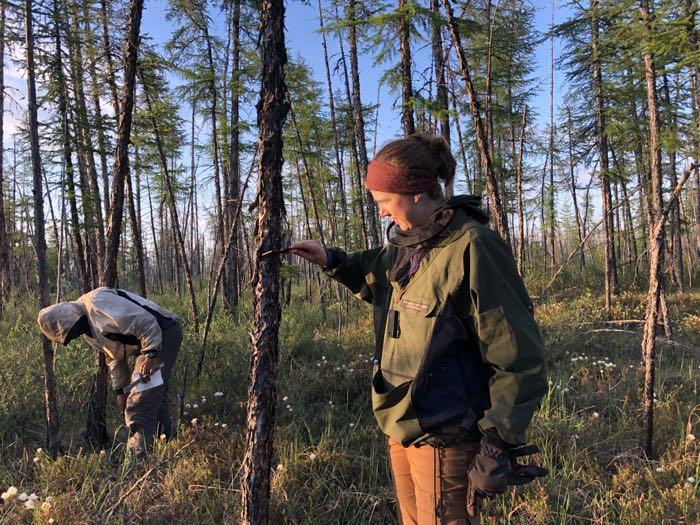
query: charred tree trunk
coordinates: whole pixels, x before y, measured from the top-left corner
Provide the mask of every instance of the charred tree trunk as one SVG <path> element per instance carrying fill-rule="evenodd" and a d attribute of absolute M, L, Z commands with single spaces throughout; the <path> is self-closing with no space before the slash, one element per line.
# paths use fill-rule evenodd
<path fill-rule="evenodd" d="M 282 247 L 282 214 L 284 207 L 282 183 L 282 130 L 288 108 L 284 78 L 284 66 L 286 62 L 286 52 L 284 40 L 284 4 L 282 0 L 268 0 L 262 3 L 260 36 L 262 65 L 261 94 L 258 110 L 259 145 L 260 151 L 257 238 L 254 279 L 254 322 L 249 377 L 245 451 L 242 466 L 243 473 L 241 486 L 243 501 L 242 524 L 266 524 L 269 520 L 270 477 L 275 413 L 278 351 L 278 333 L 281 315 L 279 300 L 279 257 L 260 257 L 263 252 Z"/>
<path fill-rule="evenodd" d="M 39 301 L 42 308 L 48 306 L 50 302 L 50 294 L 47 273 L 45 228 L 42 175 L 39 142 L 39 133 L 36 95 L 34 46 L 32 0 L 24 0 L 27 89 L 28 93 L 29 126 L 31 149 L 31 161 L 33 180 L 34 225 L 34 239 L 37 262 L 39 293 Z M 46 441 L 47 450 L 54 458 L 58 453 L 60 448 L 56 390 L 54 368 L 54 351 L 50 340 L 41 334 L 44 363 L 44 392 L 47 428 Z"/>
<path fill-rule="evenodd" d="M 523 276 L 523 261 L 525 242 L 523 198 L 523 164 L 525 136 L 527 120 L 528 106 L 525 105 L 523 111 L 520 132 L 518 154 L 515 167 L 516 181 L 516 201 L 518 221 L 518 237 L 516 255 L 516 261 L 518 273 Z"/>

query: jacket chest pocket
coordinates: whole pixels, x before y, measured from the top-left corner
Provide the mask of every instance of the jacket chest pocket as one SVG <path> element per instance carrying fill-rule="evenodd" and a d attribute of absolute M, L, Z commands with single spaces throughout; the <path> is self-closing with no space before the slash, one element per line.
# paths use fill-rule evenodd
<path fill-rule="evenodd" d="M 435 297 L 430 298 L 405 295 L 393 303 L 393 308 L 389 310 L 384 340 L 381 366 L 386 380 L 393 386 L 415 377 L 431 338 L 440 301 Z"/>

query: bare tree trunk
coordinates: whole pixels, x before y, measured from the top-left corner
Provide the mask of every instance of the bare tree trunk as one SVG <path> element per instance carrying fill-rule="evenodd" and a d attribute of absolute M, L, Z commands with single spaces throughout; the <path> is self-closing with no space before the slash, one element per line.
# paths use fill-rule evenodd
<path fill-rule="evenodd" d="M 45 228 L 41 166 L 39 142 L 39 131 L 37 113 L 33 24 L 32 4 L 31 0 L 24 1 L 27 88 L 28 94 L 29 125 L 33 182 L 34 224 L 35 234 L 34 239 L 37 258 L 37 264 L 39 287 L 39 301 L 42 308 L 48 306 L 50 302 L 50 295 L 47 274 Z M 44 391 L 47 429 L 46 440 L 47 449 L 54 458 L 60 450 L 59 429 L 54 368 L 54 351 L 50 341 L 43 333 L 41 337 L 44 361 Z"/>
<path fill-rule="evenodd" d="M 435 80 L 437 85 L 436 94 L 436 102 L 439 115 L 441 135 L 449 145 L 451 141 L 449 113 L 449 105 L 448 94 L 445 71 L 445 54 L 443 49 L 442 30 L 442 26 L 437 17 L 439 17 L 439 0 L 431 0 L 430 5 L 431 12 L 436 16 L 432 23 L 431 32 L 432 55 L 433 55 Z M 454 195 L 454 179 L 445 187 L 445 193 L 448 198 Z"/>
<path fill-rule="evenodd" d="M 519 142 L 518 154 L 515 167 L 516 179 L 516 201 L 518 221 L 518 237 L 516 255 L 516 261 L 518 273 L 523 276 L 523 257 L 525 245 L 523 198 L 523 163 L 525 136 L 527 121 L 528 106 L 526 104 L 523 109 L 520 133 Z"/>
<path fill-rule="evenodd" d="M 570 107 L 566 105 L 567 117 L 568 149 L 569 165 L 569 180 L 575 214 L 575 218 L 577 227 L 578 240 L 580 245 L 584 235 L 581 215 L 578 202 L 575 173 L 575 166 L 573 148 L 573 125 Z M 580 249 L 580 268 L 585 267 L 585 259 L 584 250 Z"/>
<path fill-rule="evenodd" d="M 365 126 L 360 89 L 356 28 L 358 20 L 356 0 L 348 0 L 347 7 L 350 22 L 348 26 L 348 39 L 350 58 L 352 82 L 352 103 L 354 118 L 354 132 L 357 142 L 359 162 L 359 172 L 366 175 L 368 163 L 365 133 Z M 367 213 L 368 232 L 371 247 L 380 246 L 380 237 L 377 219 L 378 211 L 375 203 L 369 191 L 365 189 L 365 197 Z M 361 182 L 360 191 L 364 188 Z"/>
<path fill-rule="evenodd" d="M 173 231 L 184 269 L 186 282 L 189 294 L 190 305 L 194 324 L 195 333 L 198 333 L 199 321 L 199 314 L 195 296 L 191 271 L 186 248 L 180 225 L 174 191 L 172 187 L 167 161 L 157 121 L 152 106 L 148 85 L 143 76 L 143 71 L 140 74 L 144 94 L 152 125 L 164 180 L 164 184 L 168 198 Z"/>
<path fill-rule="evenodd" d="M 556 265 L 555 232 L 556 223 L 555 206 L 554 165 L 555 160 L 554 141 L 554 39 L 553 34 L 550 38 L 550 98 L 549 155 L 550 159 L 549 166 L 549 177 L 548 200 L 547 208 L 550 233 L 551 257 L 551 264 L 554 269 Z M 557 0 L 553 0 L 552 7 L 552 28 L 554 25 L 554 2 Z"/>
<path fill-rule="evenodd" d="M 323 23 L 323 14 L 320 0 L 318 0 L 319 18 L 320 29 L 322 37 L 322 42 L 324 53 L 324 61 L 329 101 L 329 107 L 333 139 L 336 169 L 338 191 L 340 196 L 340 203 L 343 216 L 343 242 L 345 247 L 347 247 L 348 223 L 348 213 L 343 170 L 341 158 L 334 99 L 330 69 L 329 64 L 327 43 Z"/>
<path fill-rule="evenodd" d="M 410 25 L 409 19 L 406 6 L 406 0 L 399 0 L 399 30 L 401 69 L 402 103 L 402 123 L 405 136 L 415 133 L 415 127 L 413 115 L 413 93 L 411 71 Z"/>
<path fill-rule="evenodd" d="M 240 58 L 241 52 L 240 45 L 240 29 L 241 23 L 240 18 L 241 4 L 240 0 L 235 0 L 233 4 L 232 29 L 232 67 L 231 78 L 232 86 L 231 91 L 230 144 L 228 164 L 229 168 L 226 211 L 228 215 L 227 222 L 229 230 L 235 222 L 233 214 L 236 208 L 240 190 L 240 141 L 239 118 L 240 80 Z M 239 298 L 240 267 L 240 259 L 239 250 L 235 249 L 232 257 L 229 257 L 226 272 L 225 292 L 224 296 L 226 304 L 232 313 L 236 310 Z M 236 240 L 236 248 L 239 248 L 239 231 L 233 233 Z"/>
<path fill-rule="evenodd" d="M 605 219 L 606 244 L 605 248 L 606 262 L 605 297 L 606 311 L 609 315 L 612 304 L 612 296 L 619 293 L 618 287 L 617 266 L 615 255 L 613 219 L 612 214 L 612 203 L 608 162 L 608 143 L 603 95 L 603 88 L 599 44 L 599 27 L 598 0 L 591 0 L 591 38 L 594 93 L 595 99 L 596 130 L 599 154 L 599 160 L 601 184 L 603 203 L 602 209 Z"/>
<path fill-rule="evenodd" d="M 5 178 L 4 169 L 4 130 L 3 126 L 4 104 L 4 68 L 6 4 L 5 0 L 0 0 L 0 318 L 2 315 L 4 302 L 8 297 L 10 293 L 12 282 L 12 277 L 10 265 L 10 256 L 7 230 L 5 221 L 4 194 L 4 182 Z"/>
<path fill-rule="evenodd" d="M 471 78 L 466 55 L 463 49 L 460 34 L 453 13 L 450 0 L 441 0 L 446 13 L 447 23 L 451 33 L 455 49 L 458 55 L 460 68 L 465 84 L 465 89 L 470 100 L 470 108 L 476 136 L 476 140 L 480 155 L 482 168 L 486 177 L 487 192 L 489 193 L 496 231 L 500 234 L 506 244 L 510 247 L 510 237 L 505 210 L 502 204 L 498 183 L 494 171 L 491 157 L 488 150 L 487 140 L 480 112 L 480 107 Z"/>
<path fill-rule="evenodd" d="M 644 407 L 644 446 L 647 456 L 653 457 L 653 406 L 655 371 L 655 347 L 656 325 L 659 314 L 660 299 L 664 286 L 663 265 L 665 236 L 664 236 L 662 211 L 663 207 L 661 153 L 659 142 L 660 125 L 658 112 L 654 58 L 647 50 L 644 54 L 645 74 L 649 115 L 649 147 L 651 171 L 650 220 L 648 246 L 649 270 L 649 286 L 647 296 L 647 305 L 642 348 L 642 352 L 645 364 L 645 375 L 643 401 Z M 642 0 L 640 10 L 648 38 L 651 31 L 650 17 L 648 0 Z"/>
<path fill-rule="evenodd" d="M 114 69 L 112 57 L 110 38 L 110 31 L 108 22 L 109 16 L 108 0 L 100 0 L 101 18 L 103 37 L 103 43 L 104 55 L 107 66 L 108 80 L 115 116 L 115 117 L 119 115 L 119 102 L 118 91 L 115 79 Z"/>
<path fill-rule="evenodd" d="M 135 205 L 134 193 L 132 185 L 131 174 L 127 172 L 126 177 L 126 191 L 128 200 L 129 214 L 136 258 L 139 287 L 139 292 L 142 297 L 146 298 L 147 294 L 145 272 L 144 256 L 141 232 L 137 217 L 137 211 Z"/>
<path fill-rule="evenodd" d="M 282 178 L 282 129 L 288 108 L 284 78 L 284 65 L 287 61 L 284 39 L 284 3 L 280 0 L 269 0 L 262 4 L 260 37 L 262 64 L 262 78 L 261 94 L 258 110 L 259 145 L 260 149 L 257 239 L 254 280 L 254 318 L 249 379 L 245 450 L 242 467 L 243 473 L 241 487 L 243 501 L 242 524 L 266 525 L 269 520 L 270 477 L 275 413 L 278 348 L 278 334 L 281 312 L 279 301 L 279 257 L 260 257 L 263 252 L 281 247 L 283 199 Z"/>
<path fill-rule="evenodd" d="M 87 293 L 90 289 L 90 278 L 87 270 L 79 215 L 77 206 L 70 134 L 68 125 L 67 94 L 67 85 L 63 68 L 61 36 L 59 8 L 58 3 L 53 5 L 54 31 L 56 49 L 53 76 L 56 80 L 58 93 L 58 110 L 61 121 L 61 130 L 63 141 L 63 158 L 65 173 L 66 196 L 70 209 L 72 230 L 75 246 L 76 265 L 78 269 L 82 292 Z"/>
<path fill-rule="evenodd" d="M 110 212 L 107 234 L 107 240 L 104 266 L 103 285 L 111 287 L 115 286 L 117 278 L 117 259 L 123 214 L 124 194 L 125 179 L 129 169 L 128 146 L 130 140 L 138 50 L 140 35 L 140 26 L 143 7 L 143 0 L 131 0 L 126 32 L 126 39 L 124 49 L 124 62 L 125 66 L 124 81 L 120 97 L 120 107 L 115 154 Z"/>
<path fill-rule="evenodd" d="M 360 238 L 365 249 L 369 248 L 371 243 L 368 228 L 368 224 L 364 202 L 365 198 L 362 188 L 362 177 L 360 161 L 358 149 L 358 141 L 354 131 L 349 135 L 353 157 L 353 173 L 354 177 L 350 175 L 351 186 L 353 193 L 353 203 L 357 217 L 360 222 Z M 338 34 L 340 51 L 346 97 L 348 105 L 353 105 L 353 99 L 351 91 L 348 71 L 343 42 L 344 38 L 342 34 Z"/>

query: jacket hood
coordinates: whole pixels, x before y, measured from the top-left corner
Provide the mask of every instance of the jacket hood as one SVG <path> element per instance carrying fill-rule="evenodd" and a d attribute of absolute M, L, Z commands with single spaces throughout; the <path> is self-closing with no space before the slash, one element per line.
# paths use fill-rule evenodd
<path fill-rule="evenodd" d="M 69 332 L 74 325 L 82 316 L 87 314 L 87 310 L 83 304 L 78 301 L 71 301 L 54 304 L 41 310 L 38 315 L 37 321 L 44 335 L 50 340 L 59 344 L 63 344 Z"/>
<path fill-rule="evenodd" d="M 488 224 L 489 220 L 489 215 L 482 207 L 482 197 L 475 195 L 459 195 L 449 199 L 445 205 L 446 208 L 460 208 L 469 216 L 482 224 Z"/>

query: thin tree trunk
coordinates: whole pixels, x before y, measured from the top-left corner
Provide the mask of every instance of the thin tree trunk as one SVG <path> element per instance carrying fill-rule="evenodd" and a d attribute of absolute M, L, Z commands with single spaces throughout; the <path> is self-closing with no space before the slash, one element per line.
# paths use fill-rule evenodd
<path fill-rule="evenodd" d="M 411 71 L 410 25 L 406 5 L 406 0 L 399 0 L 399 36 L 400 46 L 401 68 L 402 104 L 402 123 L 405 136 L 415 133 L 415 125 L 413 115 L 413 93 Z"/>
<path fill-rule="evenodd" d="M 130 140 L 138 50 L 140 38 L 140 28 L 143 5 L 143 0 L 131 0 L 124 49 L 124 62 L 125 66 L 124 81 L 120 97 L 120 108 L 115 153 L 115 163 L 113 169 L 113 176 L 111 201 L 104 266 L 103 282 L 105 286 L 114 287 L 117 279 L 117 259 L 123 214 L 125 180 L 129 169 L 128 147 Z"/>
<path fill-rule="evenodd" d="M 173 190 L 165 153 L 157 121 L 152 107 L 152 103 L 149 92 L 148 84 L 145 80 L 142 71 L 140 74 L 142 86 L 154 134 L 164 180 L 164 185 L 168 199 L 172 224 L 172 229 L 184 270 L 194 325 L 195 333 L 198 333 L 199 321 L 199 314 L 195 296 L 194 288 L 191 271 L 186 248 L 180 225 L 174 191 Z"/>
<path fill-rule="evenodd" d="M 333 140 L 338 190 L 340 197 L 340 201 L 343 218 L 343 242 L 345 247 L 347 247 L 347 241 L 348 213 L 343 170 L 335 110 L 335 105 L 328 56 L 328 51 L 325 33 L 323 23 L 323 14 L 320 0 L 318 0 L 319 18 L 319 22 L 323 48 L 324 52 L 324 61 L 329 101 L 329 107 Z"/>
<path fill-rule="evenodd" d="M 442 25 L 439 20 L 439 0 L 431 0 L 430 9 L 434 16 L 431 27 L 431 40 L 435 79 L 437 85 L 436 94 L 436 101 L 441 135 L 450 146 L 451 144 L 448 91 L 447 88 L 445 70 L 445 53 L 443 49 L 442 30 Z M 454 179 L 445 187 L 445 193 L 448 198 L 454 195 Z"/>
<path fill-rule="evenodd" d="M 451 33 L 455 49 L 458 55 L 461 73 L 463 77 L 467 94 L 470 100 L 470 109 L 475 131 L 477 146 L 479 150 L 482 168 L 486 177 L 487 192 L 489 192 L 495 229 L 510 247 L 510 237 L 505 210 L 502 204 L 498 183 L 494 171 L 491 157 L 489 153 L 487 140 L 480 112 L 480 107 L 472 81 L 466 55 L 463 48 L 459 31 L 455 21 L 450 0 L 441 0 L 446 13 L 447 23 Z"/>
<path fill-rule="evenodd" d="M 49 285 L 47 275 L 45 228 L 39 136 L 36 94 L 32 0 L 24 0 L 27 89 L 28 93 L 29 128 L 30 136 L 33 185 L 34 221 L 35 235 L 34 239 L 37 258 L 37 266 L 39 286 L 39 303 L 42 308 L 48 306 L 50 302 Z M 59 426 L 54 368 L 54 351 L 50 340 L 43 333 L 41 337 L 44 361 L 44 392 L 47 428 L 46 441 L 47 449 L 53 457 L 57 456 L 60 448 L 59 433 Z"/>
<path fill-rule="evenodd" d="M 348 26 L 348 38 L 352 83 L 352 103 L 354 119 L 354 133 L 357 143 L 359 163 L 359 170 L 361 174 L 366 174 L 369 161 L 367 154 L 365 132 L 365 126 L 360 89 L 356 26 L 358 22 L 356 0 L 348 0 L 347 7 L 350 22 Z M 365 196 L 370 247 L 380 246 L 380 239 L 377 219 L 378 213 L 376 205 L 369 191 L 365 189 Z M 360 192 L 365 187 L 360 181 Z"/>
<path fill-rule="evenodd" d="M 126 190 L 128 201 L 129 213 L 133 240 L 134 244 L 137 267 L 139 287 L 139 294 L 146 299 L 147 295 L 145 269 L 141 231 L 138 222 L 133 189 L 132 185 L 131 174 L 127 172 L 126 177 Z"/>
<path fill-rule="evenodd" d="M 664 286 L 663 264 L 665 235 L 664 236 L 662 211 L 663 207 L 661 153 L 659 141 L 660 125 L 658 112 L 654 58 L 647 50 L 644 54 L 645 74 L 647 93 L 647 103 L 649 114 L 649 146 L 651 173 L 650 218 L 648 246 L 649 270 L 649 285 L 647 295 L 647 305 L 642 346 L 642 352 L 645 364 L 645 372 L 643 402 L 644 416 L 644 448 L 648 457 L 653 457 L 653 406 L 655 371 L 655 347 L 656 325 L 659 314 L 660 299 Z M 651 31 L 649 4 L 647 0 L 642 0 L 640 10 L 648 38 Z"/>
<path fill-rule="evenodd" d="M 0 0 L 0 316 L 2 316 L 4 302 L 9 296 L 12 284 L 12 276 L 10 262 L 10 255 L 7 230 L 6 226 L 4 202 L 5 198 L 4 193 L 5 176 L 4 171 L 4 149 L 3 145 L 4 137 L 3 118 L 4 112 L 4 65 L 6 4 L 5 0 Z"/>
<path fill-rule="evenodd" d="M 603 204 L 602 209 L 605 220 L 606 243 L 605 248 L 606 260 L 605 299 L 606 311 L 609 315 L 612 305 L 612 296 L 619 293 L 618 287 L 617 266 L 615 255 L 614 236 L 612 211 L 612 203 L 608 162 L 608 143 L 603 92 L 603 86 L 600 60 L 599 39 L 599 25 L 598 0 L 591 0 L 591 35 L 592 61 L 596 121 L 596 129 L 599 158 L 600 174 Z"/>
<path fill-rule="evenodd" d="M 242 524 L 266 525 L 269 520 L 270 477 L 275 414 L 278 349 L 278 335 L 281 313 L 279 301 L 279 257 L 261 257 L 262 252 L 281 248 L 282 234 L 281 213 L 283 209 L 282 168 L 282 130 L 288 107 L 284 79 L 284 65 L 287 61 L 284 39 L 284 4 L 282 0 L 270 0 L 262 4 L 260 34 L 262 65 L 262 83 L 258 114 L 259 142 L 260 148 L 257 238 L 254 279 L 254 317 L 249 378 L 245 449 L 242 467 L 243 473 L 241 487 L 243 503 Z"/>
<path fill-rule="evenodd" d="M 580 244 L 584 236 L 580 208 L 579 210 L 575 173 L 575 166 L 573 148 L 573 124 L 570 106 L 566 106 L 567 118 L 568 147 L 569 169 L 569 176 L 570 186 L 574 208 L 577 228 L 578 240 Z M 584 251 L 583 248 L 580 252 L 580 267 L 581 269 L 585 267 L 585 258 Z"/>
<path fill-rule="evenodd" d="M 528 106 L 525 105 L 523 111 L 520 132 L 518 154 L 515 167 L 516 179 L 516 201 L 518 221 L 518 238 L 516 254 L 516 262 L 519 275 L 523 275 L 523 257 L 525 245 L 524 219 L 523 200 L 523 163 L 525 136 L 527 121 Z"/>

